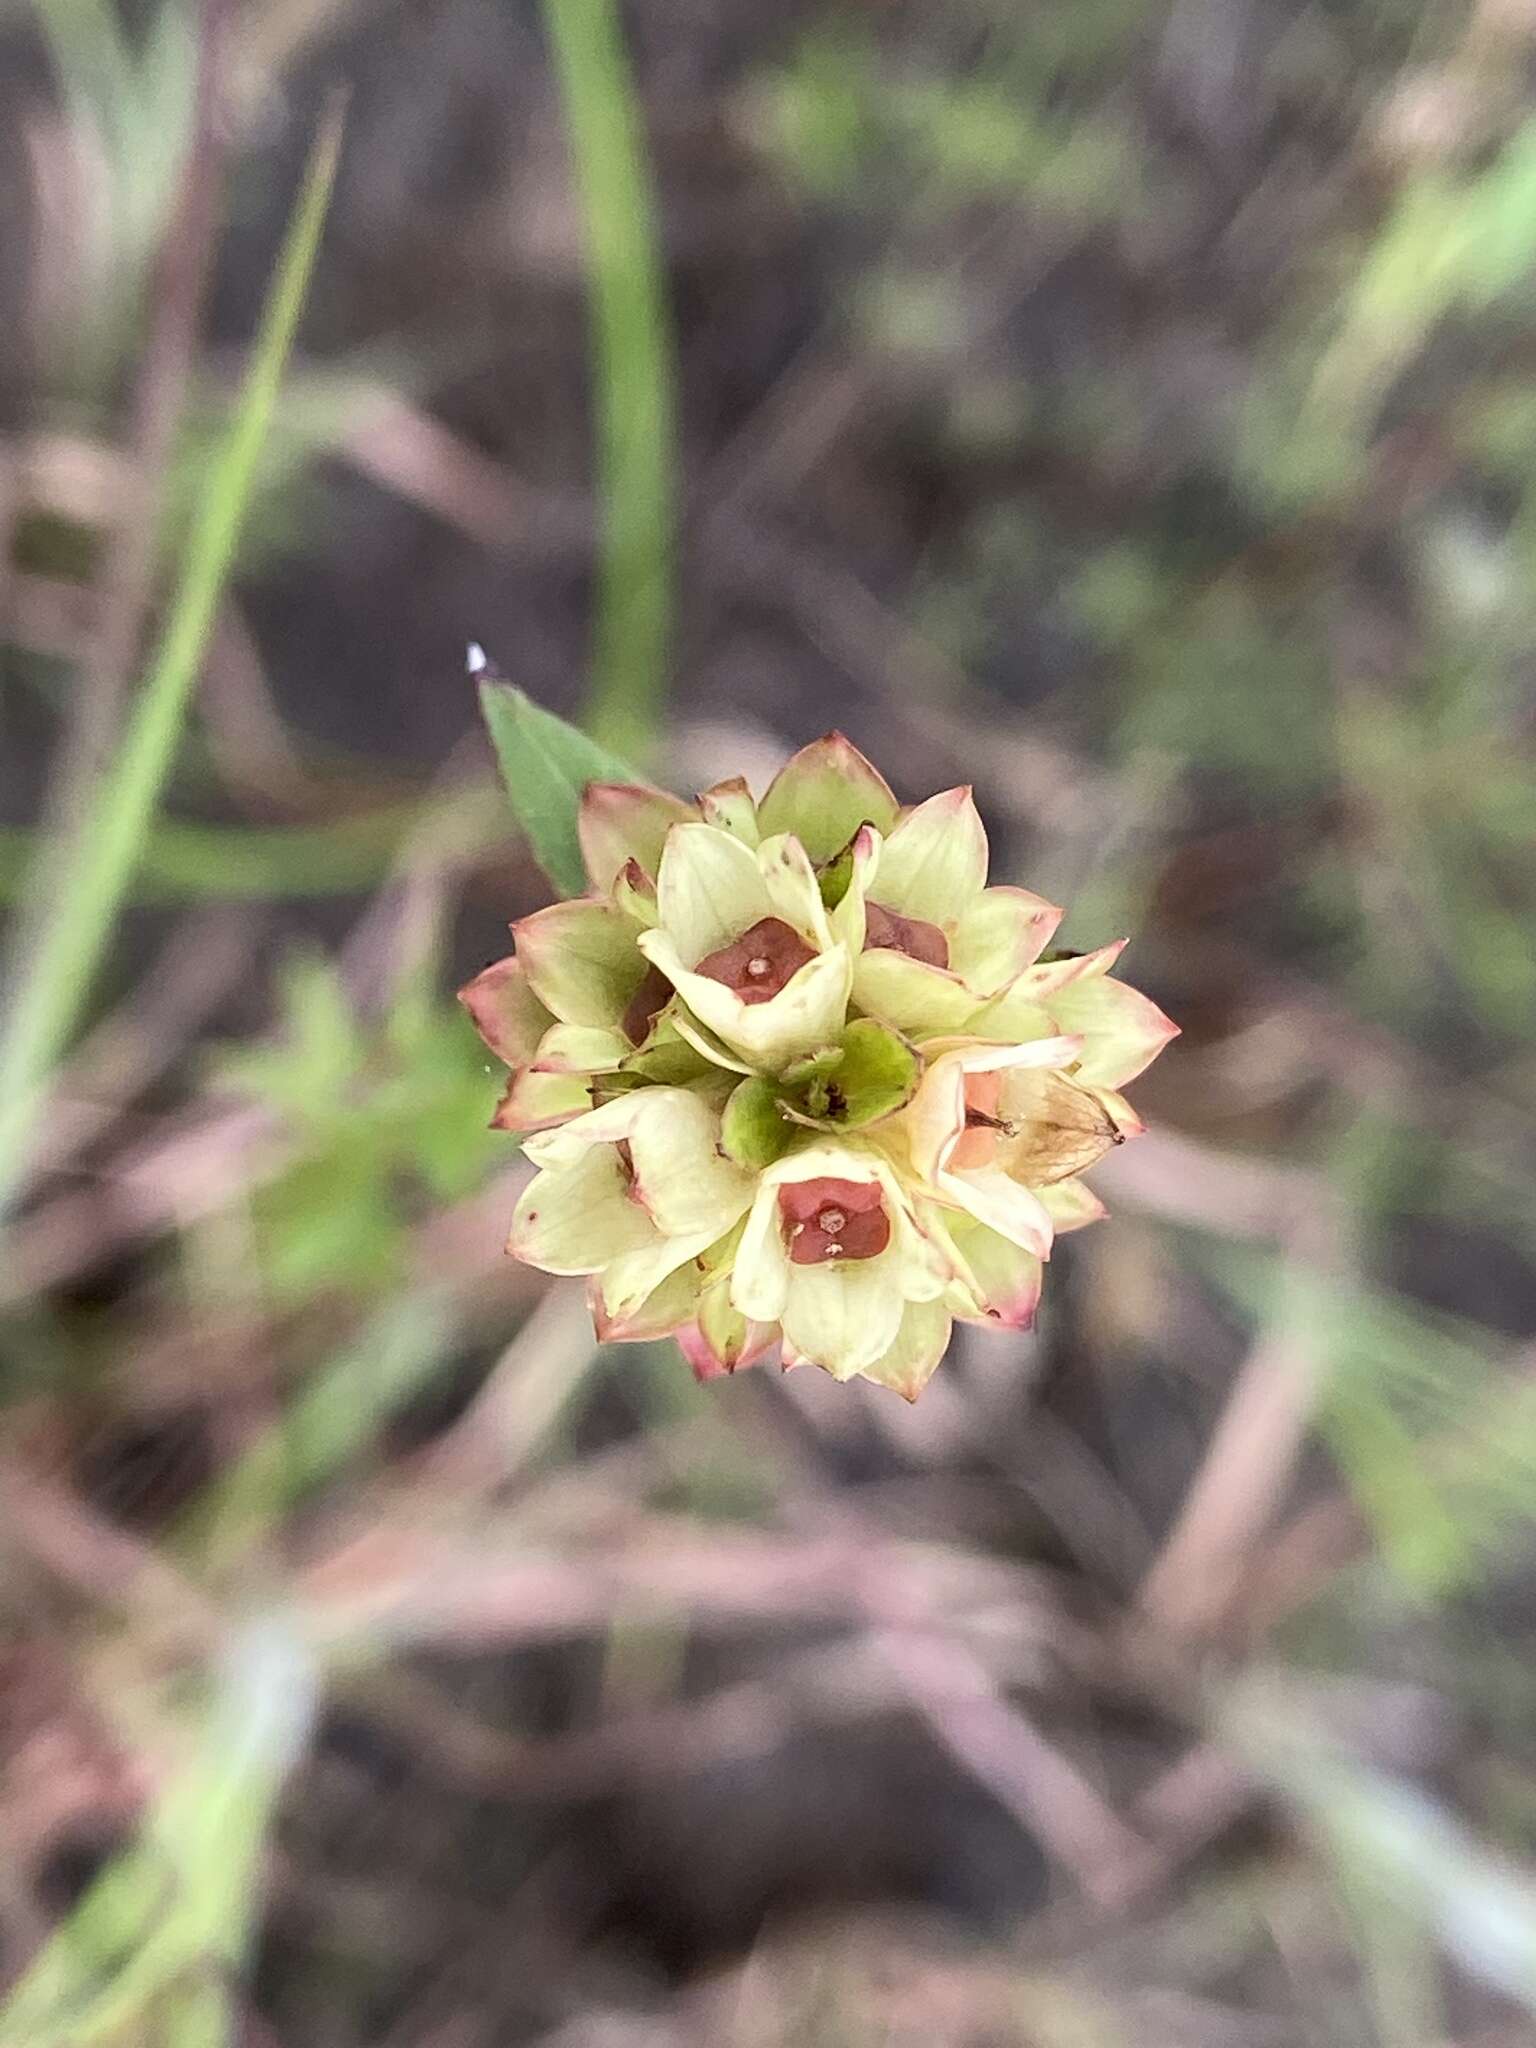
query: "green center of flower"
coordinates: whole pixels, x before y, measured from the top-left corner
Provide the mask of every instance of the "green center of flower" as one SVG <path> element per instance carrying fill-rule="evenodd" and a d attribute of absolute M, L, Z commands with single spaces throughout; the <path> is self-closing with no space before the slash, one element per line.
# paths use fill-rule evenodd
<path fill-rule="evenodd" d="M 694 972 L 723 984 L 748 1005 L 766 1002 L 779 993 L 799 969 L 815 957 L 814 951 L 794 929 L 779 918 L 761 918 L 734 942 L 709 954 L 698 962 Z"/>
<path fill-rule="evenodd" d="M 783 1185 L 779 1191 L 779 1207 L 786 1249 L 792 1263 L 804 1265 L 874 1258 L 887 1248 L 892 1231 L 878 1184 L 831 1177 L 819 1177 Z"/>
<path fill-rule="evenodd" d="M 945 969 L 949 966 L 949 947 L 947 938 L 940 927 L 924 920 L 904 917 L 871 901 L 866 907 L 865 950 L 886 949 L 898 951 L 925 964 Z"/>

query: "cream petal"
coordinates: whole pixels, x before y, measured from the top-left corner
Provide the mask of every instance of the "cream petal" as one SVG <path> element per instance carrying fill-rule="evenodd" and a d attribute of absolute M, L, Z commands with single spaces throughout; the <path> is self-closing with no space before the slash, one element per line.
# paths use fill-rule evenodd
<path fill-rule="evenodd" d="M 668 830 L 675 823 L 698 819 L 699 809 L 666 792 L 643 784 L 589 783 L 579 805 L 577 823 L 579 845 L 593 889 L 606 894 L 628 860 L 635 859 L 646 874 L 654 878 Z"/>
<path fill-rule="evenodd" d="M 802 749 L 779 771 L 757 810 L 763 834 L 793 832 L 815 862 L 826 861 L 841 850 L 866 821 L 883 832 L 896 824 L 899 805 L 884 778 L 842 734 L 833 732 Z"/>
<path fill-rule="evenodd" d="M 588 1297 L 596 1334 L 602 1343 L 646 1342 L 673 1334 L 695 1316 L 702 1286 L 702 1277 L 695 1262 L 689 1260 L 663 1279 L 655 1289 L 621 1319 L 610 1315 L 599 1280 L 589 1280 Z"/>
<path fill-rule="evenodd" d="M 1084 1044 L 1078 1070 L 1082 1080 L 1116 1090 L 1145 1070 L 1180 1030 L 1154 1002 L 1129 985 L 1106 976 L 1074 982 L 1048 998 L 1050 1011 L 1062 1028 L 1083 1034 Z"/>
<path fill-rule="evenodd" d="M 953 929 L 986 885 L 988 857 L 987 835 L 968 786 L 940 793 L 905 814 L 890 832 L 883 848 L 873 893 L 876 901 L 898 914 Z"/>
<path fill-rule="evenodd" d="M 622 1322 L 637 1311 L 644 1302 L 670 1275 L 706 1251 L 712 1239 L 708 1231 L 686 1236 L 660 1238 L 651 1244 L 618 1254 L 602 1268 L 599 1283 L 605 1308 L 611 1317 Z"/>
<path fill-rule="evenodd" d="M 1085 981 L 1091 981 L 1108 973 L 1125 949 L 1128 940 L 1122 939 L 1084 953 L 1068 955 L 1028 967 L 1011 986 L 1009 993 L 1024 1001 L 1049 1005 L 1052 999 L 1059 991 Z"/>
<path fill-rule="evenodd" d="M 861 1377 L 893 1390 L 909 1401 L 915 1401 L 947 1351 L 952 1329 L 951 1315 L 941 1302 L 907 1303 L 894 1340 L 885 1353 L 861 1369 Z"/>
<path fill-rule="evenodd" d="M 595 1147 L 610 1146 L 630 1138 L 637 1120 L 644 1115 L 647 1098 L 654 1094 L 682 1094 L 685 1090 L 632 1090 L 597 1108 L 592 1108 L 560 1129 L 534 1135 L 526 1141 L 524 1150 L 540 1167 L 562 1168 L 574 1165 Z"/>
<path fill-rule="evenodd" d="M 595 1148 L 610 1148 L 621 1142 L 628 1144 L 633 1178 L 626 1191 L 630 1206 L 641 1206 L 664 1236 L 690 1236 L 708 1230 L 711 1240 L 724 1236 L 753 1199 L 754 1179 L 724 1158 L 719 1150 L 720 1120 L 718 1112 L 702 1095 L 684 1087 L 648 1086 L 627 1093 L 557 1129 L 530 1137 L 524 1148 L 540 1167 L 554 1171 L 571 1170 Z"/>
<path fill-rule="evenodd" d="M 893 1219 L 893 1249 L 898 1260 L 897 1275 L 898 1290 L 907 1302 L 940 1299 L 952 1279 L 952 1268 L 943 1246 L 914 1221 L 908 1201 L 898 1190 L 893 1178 L 887 1183 L 888 1207 Z"/>
<path fill-rule="evenodd" d="M 951 1248 L 972 1302 L 966 1318 L 1000 1327 L 1027 1328 L 1034 1321 L 1043 1282 L 1043 1263 L 1039 1256 L 971 1216 L 959 1215 L 950 1222 Z"/>
<path fill-rule="evenodd" d="M 671 1015 L 670 1024 L 689 1045 L 715 1068 L 747 1076 L 756 1073 L 752 1063 L 731 1049 L 714 1033 L 708 1030 L 680 1007 Z"/>
<path fill-rule="evenodd" d="M 755 852 L 727 832 L 702 823 L 674 825 L 662 853 L 658 881 L 658 910 L 660 927 L 675 948 L 681 963 L 689 967 L 709 954 L 729 944 L 758 921 L 775 913 Z"/>
<path fill-rule="evenodd" d="M 704 1288 L 691 1332 L 680 1331 L 677 1337 L 697 1376 L 709 1379 L 751 1364 L 779 1339 L 778 1325 L 752 1322 L 742 1315 L 729 1299 L 728 1275 Z"/>
<path fill-rule="evenodd" d="M 1078 1229 L 1104 1218 L 1108 1213 L 1098 1196 L 1079 1180 L 1069 1178 L 1036 1191 L 1041 1202 L 1051 1217 L 1056 1236 Z"/>
<path fill-rule="evenodd" d="M 830 949 L 833 939 L 816 875 L 804 847 L 792 836 L 781 834 L 764 839 L 758 851 L 758 862 L 772 906 L 772 913 L 790 925 L 821 952 Z"/>
<path fill-rule="evenodd" d="M 536 1050 L 532 1063 L 540 1071 L 563 1074 L 613 1072 L 635 1051 L 626 1036 L 618 1029 L 596 1026 L 555 1024 L 545 1033 Z"/>
<path fill-rule="evenodd" d="M 887 1163 L 875 1152 L 828 1139 L 806 1145 L 764 1171 L 763 1181 L 778 1186 L 823 1177 L 845 1178 L 863 1182 L 878 1182 L 886 1189 L 895 1185 Z"/>
<path fill-rule="evenodd" d="M 894 1253 L 889 1249 L 876 1258 L 790 1267 L 786 1302 L 781 1319 L 787 1344 L 798 1354 L 822 1367 L 838 1379 L 850 1379 L 885 1353 L 896 1339 L 905 1307 L 899 1277 L 892 1269 Z"/>
<path fill-rule="evenodd" d="M 508 1250 L 513 1256 L 546 1272 L 565 1275 L 593 1273 L 608 1266 L 618 1256 L 653 1247 L 659 1236 L 645 1209 L 630 1199 L 616 1153 L 606 1149 L 591 1149 L 571 1166 L 538 1172 L 523 1192 L 515 1208 Z"/>
<path fill-rule="evenodd" d="M 637 949 L 635 926 L 614 907 L 588 899 L 573 899 L 532 914 L 513 926 L 518 958 L 534 992 L 560 1022 L 588 1026 L 614 1026 L 619 1024 L 643 977 L 645 964 Z"/>
<path fill-rule="evenodd" d="M 770 1001 L 749 1005 L 725 985 L 686 969 L 667 933 L 642 933 L 640 943 L 647 956 L 665 973 L 698 1021 L 759 1070 L 775 1073 L 795 1059 L 836 1040 L 844 1023 L 853 967 L 845 951 L 837 946 L 805 963 Z"/>
<path fill-rule="evenodd" d="M 790 1264 L 784 1248 L 780 1227 L 777 1184 L 763 1176 L 760 1182 L 735 1258 L 730 1285 L 730 1302 L 749 1320 L 765 1323 L 778 1322 L 788 1296 Z"/>
<path fill-rule="evenodd" d="M 756 805 L 745 779 L 738 777 L 720 783 L 701 793 L 698 802 L 705 822 L 727 831 L 750 847 L 756 848 L 760 835 Z"/>
<path fill-rule="evenodd" d="M 531 1060 L 537 1045 L 554 1020 L 553 1015 L 535 995 L 515 955 L 491 964 L 457 993 L 485 1044 L 511 1067 Z"/>
<path fill-rule="evenodd" d="M 981 1043 L 962 1049 L 959 1057 L 965 1072 L 1004 1071 L 1019 1068 L 1047 1068 L 1068 1066 L 1080 1055 L 1082 1040 L 1071 1033 L 1048 1038 L 1030 1040 L 1011 1045 Z"/>
<path fill-rule="evenodd" d="M 965 1026 L 965 1032 L 971 1038 L 1006 1044 L 1038 1040 L 1056 1035 L 1058 1028 L 1049 1010 L 1031 998 L 1018 993 L 1016 988 L 1004 991 L 983 1006 L 976 1009 Z"/>
<path fill-rule="evenodd" d="M 908 1141 L 913 1169 L 925 1182 L 935 1183 L 950 1150 L 965 1127 L 965 1069 L 959 1053 L 942 1056 L 928 1068 L 902 1120 Z"/>
<path fill-rule="evenodd" d="M 1050 1216 L 1035 1193 L 1017 1184 L 996 1168 L 943 1173 L 939 1189 L 941 1195 L 1005 1237 L 1042 1258 L 1049 1258 L 1053 1234 Z"/>
<path fill-rule="evenodd" d="M 845 946 L 851 958 L 857 961 L 864 949 L 866 933 L 866 909 L 871 881 L 876 870 L 883 841 L 875 827 L 865 825 L 855 834 L 849 847 L 850 875 L 843 896 L 828 916 L 833 939 Z"/>
<path fill-rule="evenodd" d="M 855 963 L 853 997 L 857 1009 L 917 1040 L 966 1032 L 980 1005 L 978 996 L 953 974 L 886 947 L 861 952 Z"/>
<path fill-rule="evenodd" d="M 1035 961 L 1061 921 L 1063 911 L 1025 890 L 1006 886 L 984 889 L 963 913 L 950 939 L 949 968 L 980 995 L 989 998 L 1011 984 Z"/>
<path fill-rule="evenodd" d="M 630 1145 L 635 1174 L 633 1195 L 643 1202 L 659 1229 L 669 1235 L 686 1235 L 712 1228 L 715 1237 L 723 1236 L 751 1204 L 756 1180 L 722 1156 L 720 1148 L 721 1117 L 700 1097 L 685 1090 L 651 1088 L 639 1090 L 641 1110 L 631 1127 Z"/>
<path fill-rule="evenodd" d="M 531 1136 L 567 1122 L 590 1111 L 593 1103 L 585 1075 L 540 1072 L 530 1066 L 517 1069 L 492 1118 L 491 1128 L 524 1135 L 525 1151 Z"/>

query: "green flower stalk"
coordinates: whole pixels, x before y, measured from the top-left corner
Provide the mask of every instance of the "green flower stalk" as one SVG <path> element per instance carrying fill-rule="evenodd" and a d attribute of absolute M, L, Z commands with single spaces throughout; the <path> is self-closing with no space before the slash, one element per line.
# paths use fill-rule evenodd
<path fill-rule="evenodd" d="M 492 1123 L 520 1135 L 536 1170 L 516 1207 L 508 1250 L 545 1272 L 586 1276 L 597 1332 L 607 1341 L 675 1337 L 701 1379 L 733 1371 L 779 1350 L 784 1366 L 813 1362 L 840 1380 L 863 1376 L 914 1400 L 946 1351 L 954 1318 L 1017 1330 L 1030 1325 L 1055 1237 L 1105 1213 L 1079 1175 L 1143 1125 L 1118 1091 L 1154 1059 L 1177 1029 L 1149 999 L 1111 975 L 1124 941 L 1081 956 L 1042 957 L 1062 912 L 1025 889 L 987 886 L 987 836 L 968 787 L 904 810 L 871 763 L 835 733 L 794 755 L 758 803 L 740 780 L 721 784 L 690 803 L 642 785 L 591 784 L 578 829 L 591 892 L 514 924 L 515 954 L 490 966 L 460 993 L 479 1031 L 512 1074 Z"/>

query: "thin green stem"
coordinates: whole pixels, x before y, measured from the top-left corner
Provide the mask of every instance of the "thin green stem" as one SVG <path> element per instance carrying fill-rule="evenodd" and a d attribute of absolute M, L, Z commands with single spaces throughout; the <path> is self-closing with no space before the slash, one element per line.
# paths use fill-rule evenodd
<path fill-rule="evenodd" d="M 487 788 L 456 792 L 450 797 L 384 804 L 325 824 L 259 827 L 199 824 L 171 818 L 156 820 L 145 842 L 129 896 L 134 903 L 231 902 L 280 898 L 306 899 L 366 890 L 383 881 L 413 833 L 432 833 L 434 859 L 468 860 L 506 841 L 513 829 L 507 818 L 505 798 Z M 26 830 L 0 828 L 0 903 L 16 900 L 21 894 L 32 837 Z"/>
<path fill-rule="evenodd" d="M 340 114 L 330 117 L 317 141 L 284 246 L 240 405 L 211 461 L 208 481 L 164 634 L 118 747 L 57 867 L 51 907 L 10 979 L 17 992 L 0 1034 L 0 1214 L 8 1205 L 25 1176 L 28 1146 L 49 1074 L 67 1045 L 99 967 L 174 760 L 186 712 L 232 562 L 316 254 L 340 144 Z"/>
<path fill-rule="evenodd" d="M 586 724 L 595 739 L 620 754 L 642 761 L 652 753 L 665 702 L 671 629 L 676 487 L 675 354 L 665 291 L 656 206 L 644 145 L 641 116 L 615 0 L 544 0 L 544 18 L 559 82 L 585 224 L 589 257 L 600 537 L 592 674 Z"/>

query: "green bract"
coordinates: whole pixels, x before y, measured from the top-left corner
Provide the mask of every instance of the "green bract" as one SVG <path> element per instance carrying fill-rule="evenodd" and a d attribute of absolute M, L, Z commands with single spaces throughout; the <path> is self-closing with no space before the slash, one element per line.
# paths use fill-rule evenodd
<path fill-rule="evenodd" d="M 723 783 L 690 803 L 635 783 L 588 784 L 577 831 L 591 891 L 514 924 L 515 954 L 485 969 L 461 994 L 481 1035 L 512 1073 L 493 1123 L 520 1134 L 536 1170 L 515 1210 L 509 1250 L 546 1272 L 587 1275 L 599 1335 L 619 1342 L 674 1334 L 701 1378 L 732 1371 L 780 1346 L 784 1364 L 816 1363 L 841 1380 L 862 1375 L 914 1399 L 944 1353 L 954 1317 L 1020 1329 L 1031 1322 L 1054 1237 L 1104 1213 L 1077 1175 L 1141 1126 L 1118 1090 L 1153 1060 L 1177 1028 L 1146 997 L 1109 975 L 1122 946 L 1042 961 L 1062 913 L 1026 890 L 987 886 L 988 840 L 968 788 L 903 809 L 876 770 L 836 733 L 800 751 L 756 803 L 742 781 Z"/>

